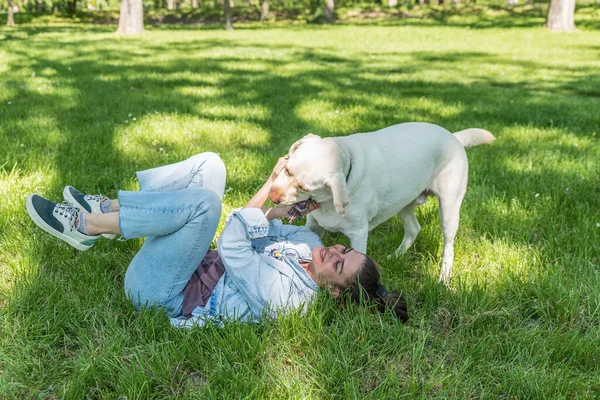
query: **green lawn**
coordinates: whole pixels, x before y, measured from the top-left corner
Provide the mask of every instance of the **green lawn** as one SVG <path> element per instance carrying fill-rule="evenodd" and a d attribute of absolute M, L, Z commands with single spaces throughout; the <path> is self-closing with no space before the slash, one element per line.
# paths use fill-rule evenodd
<path fill-rule="evenodd" d="M 150 30 L 142 38 L 118 39 L 112 33 L 114 26 L 69 25 L 49 26 L 23 25 L 15 29 L 0 28 L 0 398 L 268 398 L 565 398 L 600 397 L 600 30 L 557 35 L 537 27 L 443 26 L 414 22 L 403 26 L 314 26 L 261 28 L 239 25 L 237 30 Z M 58 200 L 65 184 L 113 196 L 119 188 L 136 189 L 134 171 L 180 160 L 201 151 L 218 151 L 229 169 L 224 211 L 243 205 L 264 180 L 277 158 L 297 139 L 310 131 L 327 137 L 369 131 L 405 121 L 429 121 L 455 131 L 470 127 L 488 128 L 498 138 L 494 144 L 469 150 L 470 179 L 455 250 L 454 281 L 449 289 L 436 284 L 443 248 L 436 201 L 431 200 L 417 211 L 423 228 L 413 248 L 400 260 L 387 259 L 402 239 L 402 225 L 395 217 L 377 228 L 369 236 L 369 252 L 382 266 L 384 284 L 405 292 L 412 318 L 405 326 L 388 315 L 371 314 L 366 308 L 339 307 L 324 295 L 305 317 L 293 316 L 257 326 L 236 324 L 185 331 L 174 329 L 159 312 L 136 312 L 124 296 L 122 284 L 127 265 L 142 241 L 103 241 L 83 254 L 42 232 L 26 217 L 25 198 L 33 191 Z M 324 243 L 347 242 L 344 236 L 325 234 Z"/>

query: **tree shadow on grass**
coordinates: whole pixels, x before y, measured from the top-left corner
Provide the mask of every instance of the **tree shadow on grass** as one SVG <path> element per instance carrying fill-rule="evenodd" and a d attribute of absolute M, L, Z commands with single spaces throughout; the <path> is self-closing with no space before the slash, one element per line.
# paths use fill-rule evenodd
<path fill-rule="evenodd" d="M 306 103 L 325 104 L 333 110 L 346 110 L 357 104 L 362 108 L 352 112 L 352 128 L 359 132 L 369 131 L 399 122 L 414 120 L 433 121 L 452 130 L 462 129 L 467 124 L 488 125 L 499 128 L 517 125 L 544 128 L 557 125 L 566 133 L 588 136 L 599 119 L 590 113 L 585 99 L 571 96 L 593 96 L 597 94 L 591 82 L 600 82 L 600 76 L 590 68 L 579 68 L 579 80 L 566 75 L 562 82 L 549 85 L 545 94 L 535 82 L 516 83 L 493 77 L 475 77 L 471 83 L 433 82 L 404 79 L 427 65 L 430 69 L 441 68 L 458 74 L 462 62 L 514 66 L 527 70 L 546 68 L 551 71 L 560 69 L 531 62 L 515 61 L 481 52 L 411 53 L 409 59 L 392 68 L 367 62 L 368 54 L 359 53 L 353 58 L 344 57 L 327 48 L 297 47 L 291 52 L 285 45 L 265 45 L 212 39 L 199 42 L 172 42 L 167 45 L 129 42 L 119 50 L 117 40 L 109 40 L 109 45 L 98 48 L 94 42 L 76 41 L 67 60 L 50 56 L 30 57 L 30 52 L 63 47 L 45 40 L 29 44 L 29 50 L 13 49 L 21 60 L 11 66 L 12 70 L 29 69 L 48 80 L 61 81 L 75 93 L 74 99 L 64 99 L 57 95 L 36 93 L 35 86 L 9 80 L 6 85 L 16 90 L 11 111 L 21 115 L 48 116 L 60 131 L 59 148 L 42 150 L 53 157 L 58 177 L 67 177 L 84 166 L 101 171 L 103 165 L 109 166 L 110 175 L 99 173 L 100 182 L 114 190 L 114 172 L 150 167 L 156 163 L 156 149 L 161 148 L 175 156 L 183 152 L 183 142 L 177 147 L 151 139 L 153 132 L 141 132 L 152 155 L 142 160 L 129 159 L 114 148 L 116 135 L 148 115 L 185 115 L 205 121 L 217 120 L 235 125 L 241 118 L 236 111 L 256 107 L 264 111 L 256 115 L 243 116 L 241 120 L 268 134 L 267 140 L 259 144 L 244 143 L 242 152 L 256 155 L 270 154 L 260 165 L 265 168 L 295 140 L 309 132 L 329 135 L 353 133 L 344 127 L 327 132 L 298 115 L 298 108 Z M 220 152 L 226 158 L 231 149 L 206 134 L 191 138 L 193 147 Z M 409 109 L 410 104 L 421 97 L 440 105 L 460 105 L 457 112 L 445 117 L 440 109 Z M 245 55 L 235 56 L 236 51 L 246 54 L 260 48 L 274 53 L 285 52 L 285 57 L 260 57 L 257 68 L 247 67 Z M 28 133 L 26 124 L 20 123 L 5 136 L 14 143 L 36 134 Z M 8 152 L 4 169 L 30 155 Z M 234 189 L 248 187 L 247 177 L 229 176 Z M 311 65 L 309 69 L 282 73 L 284 67 L 296 64 Z M 231 54 L 211 58 L 210 51 L 222 48 L 235 49 Z M 168 52 L 176 54 L 167 61 L 153 62 L 152 56 Z M 215 93 L 206 95 L 193 93 L 199 86 Z M 31 137 L 32 142 L 44 148 L 44 143 Z M 250 185 L 258 185 L 260 178 L 251 179 Z M 56 193 L 60 192 L 63 182 L 57 182 Z M 555 98 L 556 91 L 563 93 L 565 98 Z M 18 109 L 21 98 L 26 109 Z M 31 155 L 40 149 L 32 146 Z"/>

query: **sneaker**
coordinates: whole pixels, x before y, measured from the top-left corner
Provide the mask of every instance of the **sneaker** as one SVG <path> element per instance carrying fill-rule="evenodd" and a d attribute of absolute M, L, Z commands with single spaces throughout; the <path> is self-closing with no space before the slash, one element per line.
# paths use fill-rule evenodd
<path fill-rule="evenodd" d="M 90 213 L 102 213 L 101 206 L 101 202 L 108 198 L 104 196 L 100 195 L 92 195 L 84 194 L 78 190 L 71 186 L 66 186 L 63 191 L 63 196 L 65 200 L 75 206 L 85 210 Z M 115 238 L 116 234 L 102 234 L 102 236 L 110 240 Z"/>
<path fill-rule="evenodd" d="M 85 235 L 77 230 L 76 226 L 76 222 L 79 216 L 80 209 L 68 204 L 59 204 L 48 200 L 43 197 L 36 194 L 33 194 L 28 197 L 26 204 L 26 208 L 29 215 L 32 219 L 41 229 L 62 240 L 68 243 L 77 249 L 83 251 L 87 250 L 93 246 L 96 241 L 100 236 Z"/>

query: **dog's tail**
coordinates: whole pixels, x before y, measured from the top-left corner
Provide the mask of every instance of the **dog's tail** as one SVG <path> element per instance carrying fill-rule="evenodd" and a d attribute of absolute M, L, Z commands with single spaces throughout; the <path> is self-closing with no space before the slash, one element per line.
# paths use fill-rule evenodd
<path fill-rule="evenodd" d="M 482 144 L 488 144 L 494 141 L 495 137 L 488 131 L 483 129 L 477 128 L 470 128 L 454 133 L 453 136 L 466 148 L 476 146 Z"/>

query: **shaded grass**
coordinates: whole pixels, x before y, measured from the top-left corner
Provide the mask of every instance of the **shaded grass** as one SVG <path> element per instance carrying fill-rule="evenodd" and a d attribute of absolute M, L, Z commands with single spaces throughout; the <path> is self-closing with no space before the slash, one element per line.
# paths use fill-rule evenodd
<path fill-rule="evenodd" d="M 176 398 L 202 396 L 214 398 L 450 398 L 591 398 L 599 394 L 600 225 L 599 147 L 600 63 L 597 32 L 558 35 L 532 28 L 470 30 L 457 27 L 414 26 L 376 27 L 303 27 L 232 31 L 150 31 L 143 38 L 119 39 L 110 34 L 113 28 L 69 25 L 62 28 L 31 26 L 16 30 L 0 29 L 0 180 L 0 295 L 3 332 L 0 341 L 0 397 L 31 398 Z M 184 331 L 176 330 L 156 311 L 135 312 L 122 293 L 123 273 L 141 241 L 103 242 L 82 254 L 44 234 L 27 219 L 23 204 L 31 191 L 57 199 L 65 184 L 113 196 L 119 188 L 135 189 L 134 171 L 182 159 L 200 151 L 218 151 L 229 168 L 225 211 L 243 204 L 266 177 L 271 166 L 293 141 L 310 131 L 327 137 L 369 131 L 404 121 L 431 121 L 454 131 L 477 125 L 490 130 L 499 138 L 493 145 L 469 150 L 470 180 L 456 246 L 455 279 L 450 290 L 437 285 L 442 243 L 436 204 L 431 200 L 417 211 L 423 229 L 413 249 L 401 260 L 386 259 L 402 239 L 402 224 L 394 218 L 371 232 L 368 251 L 382 266 L 385 285 L 404 291 L 413 317 L 406 325 L 363 308 L 339 307 L 324 295 L 305 317 L 295 315 L 255 326 L 237 324 Z M 342 235 L 325 234 L 325 243 L 348 242 Z"/>

